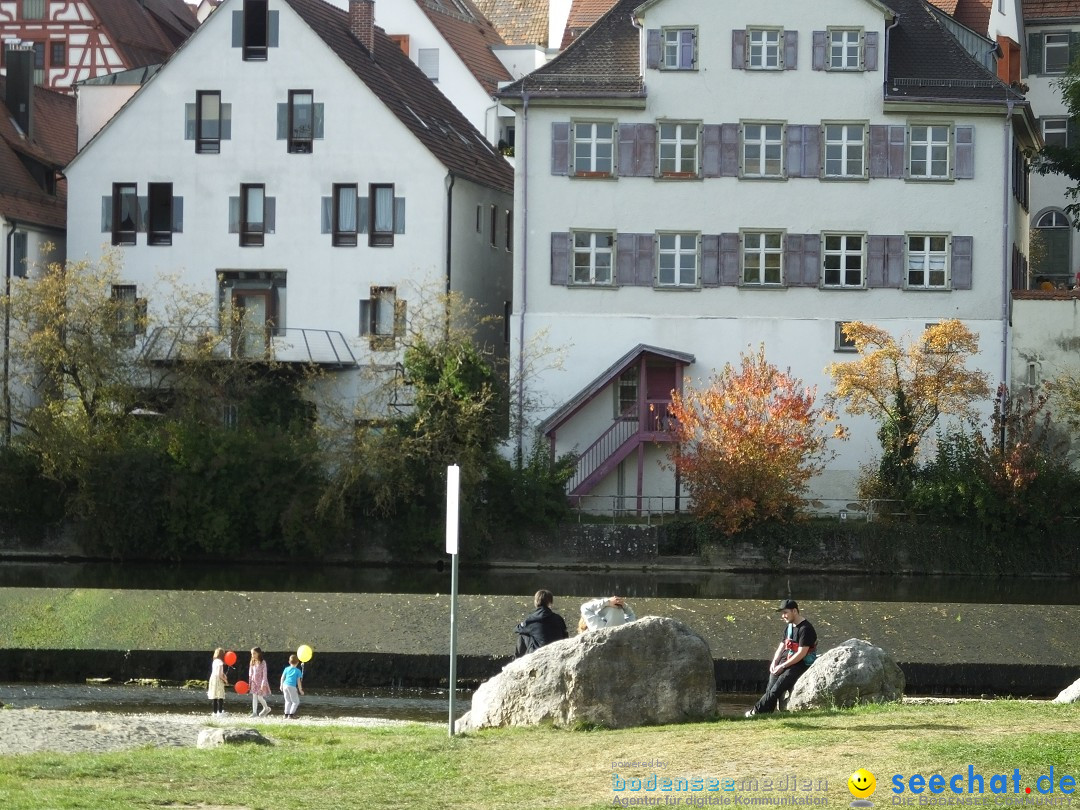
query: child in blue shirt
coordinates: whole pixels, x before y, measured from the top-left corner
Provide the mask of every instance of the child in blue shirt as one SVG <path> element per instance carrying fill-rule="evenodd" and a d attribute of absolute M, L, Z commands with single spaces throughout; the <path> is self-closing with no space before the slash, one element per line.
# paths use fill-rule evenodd
<path fill-rule="evenodd" d="M 284 698 L 284 718 L 296 719 L 296 711 L 299 705 L 299 696 L 304 695 L 302 683 L 303 671 L 300 666 L 300 662 L 295 654 L 289 657 L 289 666 L 284 669 L 281 677 L 280 688 Z"/>

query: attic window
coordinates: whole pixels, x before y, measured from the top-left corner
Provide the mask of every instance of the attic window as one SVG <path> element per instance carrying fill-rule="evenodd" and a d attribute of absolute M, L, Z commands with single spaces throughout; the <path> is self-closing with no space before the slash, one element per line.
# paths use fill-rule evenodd
<path fill-rule="evenodd" d="M 439 50 L 436 48 L 420 48 L 418 51 L 417 61 L 418 65 L 425 76 L 434 82 L 437 82 L 439 78 Z"/>
<path fill-rule="evenodd" d="M 244 0 L 243 17 L 243 60 L 248 61 L 263 61 L 267 59 L 268 53 L 269 26 L 268 21 L 268 0 Z"/>

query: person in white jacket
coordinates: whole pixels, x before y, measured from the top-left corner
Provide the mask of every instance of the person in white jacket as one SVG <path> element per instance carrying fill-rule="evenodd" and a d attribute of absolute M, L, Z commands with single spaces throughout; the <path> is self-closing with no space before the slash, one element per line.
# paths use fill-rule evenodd
<path fill-rule="evenodd" d="M 628 603 L 621 596 L 611 596 L 588 601 L 581 606 L 581 616 L 589 630 L 595 630 L 607 627 L 613 627 L 636 620 L 636 615 Z"/>

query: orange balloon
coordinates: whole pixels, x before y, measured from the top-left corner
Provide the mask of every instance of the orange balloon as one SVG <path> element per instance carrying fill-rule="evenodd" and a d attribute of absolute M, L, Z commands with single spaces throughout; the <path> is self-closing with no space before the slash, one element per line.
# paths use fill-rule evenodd
<path fill-rule="evenodd" d="M 232 666 L 236 664 L 237 659 L 237 655 L 235 651 L 231 651 L 226 652 L 223 659 L 225 664 L 228 666 Z"/>
<path fill-rule="evenodd" d="M 249 691 L 249 684 L 245 681 L 241 680 L 236 682 L 234 686 L 235 692 L 239 694 L 247 694 Z"/>

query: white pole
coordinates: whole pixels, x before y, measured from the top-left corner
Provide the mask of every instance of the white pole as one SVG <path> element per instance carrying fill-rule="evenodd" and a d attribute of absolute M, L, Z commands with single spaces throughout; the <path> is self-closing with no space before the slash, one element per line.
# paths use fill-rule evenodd
<path fill-rule="evenodd" d="M 450 465 L 447 469 L 446 544 L 446 552 L 451 555 L 450 634 L 449 708 L 448 727 L 449 737 L 454 735 L 456 681 L 456 651 L 457 633 L 456 604 L 458 585 L 459 495 L 460 483 L 460 469 L 458 465 Z"/>

